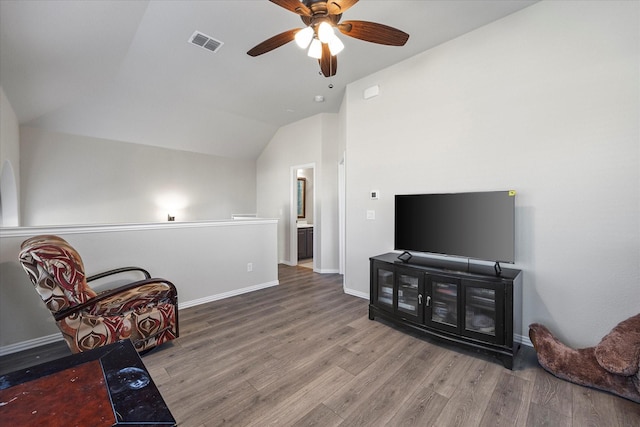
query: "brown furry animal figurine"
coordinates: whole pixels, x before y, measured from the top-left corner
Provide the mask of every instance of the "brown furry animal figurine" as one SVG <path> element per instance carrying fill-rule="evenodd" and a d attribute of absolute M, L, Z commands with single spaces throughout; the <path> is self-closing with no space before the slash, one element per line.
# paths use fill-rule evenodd
<path fill-rule="evenodd" d="M 530 324 L 529 335 L 536 351 L 539 363 L 546 370 L 557 377 L 581 385 L 603 390 L 631 400 L 640 404 L 640 313 L 620 323 L 594 347 L 575 349 L 570 348 L 562 343 L 543 325 L 536 323 Z"/>

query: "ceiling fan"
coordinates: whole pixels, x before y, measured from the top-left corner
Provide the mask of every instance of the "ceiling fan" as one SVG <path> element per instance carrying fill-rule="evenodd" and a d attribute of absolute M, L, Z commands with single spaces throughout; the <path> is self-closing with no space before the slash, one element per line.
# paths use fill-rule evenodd
<path fill-rule="evenodd" d="M 395 28 L 374 22 L 351 20 L 340 22 L 343 13 L 359 1 L 357 0 L 270 0 L 271 2 L 299 15 L 307 27 L 293 29 L 283 32 L 260 43 L 247 52 L 248 55 L 255 57 L 275 49 L 293 40 L 302 48 L 309 47 L 308 56 L 318 59 L 322 73 L 326 78 L 335 75 L 337 70 L 337 60 L 336 55 L 345 47 L 335 33 L 335 28 L 345 35 L 369 42 L 392 46 L 403 46 L 409 38 L 409 34 Z"/>

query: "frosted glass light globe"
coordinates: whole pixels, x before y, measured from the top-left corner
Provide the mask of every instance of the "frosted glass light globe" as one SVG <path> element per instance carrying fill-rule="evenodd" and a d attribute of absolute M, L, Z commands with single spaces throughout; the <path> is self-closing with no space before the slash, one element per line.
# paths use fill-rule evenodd
<path fill-rule="evenodd" d="M 318 39 L 323 43 L 329 43 L 334 36 L 335 36 L 333 28 L 330 24 L 326 22 L 321 22 L 318 28 Z"/>
<path fill-rule="evenodd" d="M 300 48 L 304 49 L 308 47 L 313 37 L 314 33 L 313 29 L 311 27 L 307 27 L 295 33 L 295 39 L 296 43 Z"/>
<path fill-rule="evenodd" d="M 334 35 L 332 39 L 329 41 L 328 45 L 332 56 L 334 56 L 341 52 L 344 48 L 344 45 L 342 41 L 335 35 Z"/>
<path fill-rule="evenodd" d="M 322 44 L 318 39 L 314 38 L 312 41 L 308 51 L 308 56 L 316 59 L 320 59 L 322 56 Z"/>

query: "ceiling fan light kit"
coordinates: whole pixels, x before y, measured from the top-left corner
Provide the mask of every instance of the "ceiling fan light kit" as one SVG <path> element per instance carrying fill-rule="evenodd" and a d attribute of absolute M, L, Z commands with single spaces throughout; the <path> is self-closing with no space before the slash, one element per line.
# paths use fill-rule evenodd
<path fill-rule="evenodd" d="M 304 49 L 309 47 L 308 56 L 317 59 L 322 59 L 322 44 L 328 44 L 331 55 L 334 56 L 341 52 L 344 48 L 344 45 L 337 35 L 335 34 L 334 29 L 331 25 L 323 21 L 318 28 L 316 37 L 314 29 L 310 26 L 303 29 L 296 33 L 295 40 L 298 46 Z"/>
<path fill-rule="evenodd" d="M 395 28 L 373 22 L 352 20 L 340 23 L 343 13 L 357 3 L 359 0 L 268 0 L 273 3 L 299 15 L 306 26 L 301 29 L 294 29 L 286 31 L 270 38 L 257 45 L 246 53 L 251 56 L 259 56 L 294 40 L 299 47 L 303 49 L 309 48 L 307 55 L 318 60 L 322 74 L 326 77 L 330 77 L 336 74 L 337 66 L 337 60 L 336 55 L 344 49 L 344 45 L 335 32 L 335 28 L 345 35 L 365 41 L 392 46 L 403 46 L 409 38 L 408 34 Z"/>

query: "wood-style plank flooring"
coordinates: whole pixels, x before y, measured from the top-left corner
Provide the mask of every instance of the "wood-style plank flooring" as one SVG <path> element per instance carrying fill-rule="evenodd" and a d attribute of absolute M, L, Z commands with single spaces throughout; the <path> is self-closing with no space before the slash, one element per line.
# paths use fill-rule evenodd
<path fill-rule="evenodd" d="M 304 268 L 279 266 L 279 286 L 186 309 L 180 311 L 180 338 L 144 356 L 143 360 L 179 425 L 200 427 L 223 426 L 556 426 L 640 426 L 640 405 L 606 393 L 572 384 L 553 377 L 538 366 L 533 350 L 527 346 L 522 349 L 512 372 L 491 357 L 424 338 L 381 321 L 368 320 L 368 301 L 344 294 L 341 275 L 321 275 Z M 0 373 L 70 354 L 62 342 L 0 358 Z"/>

